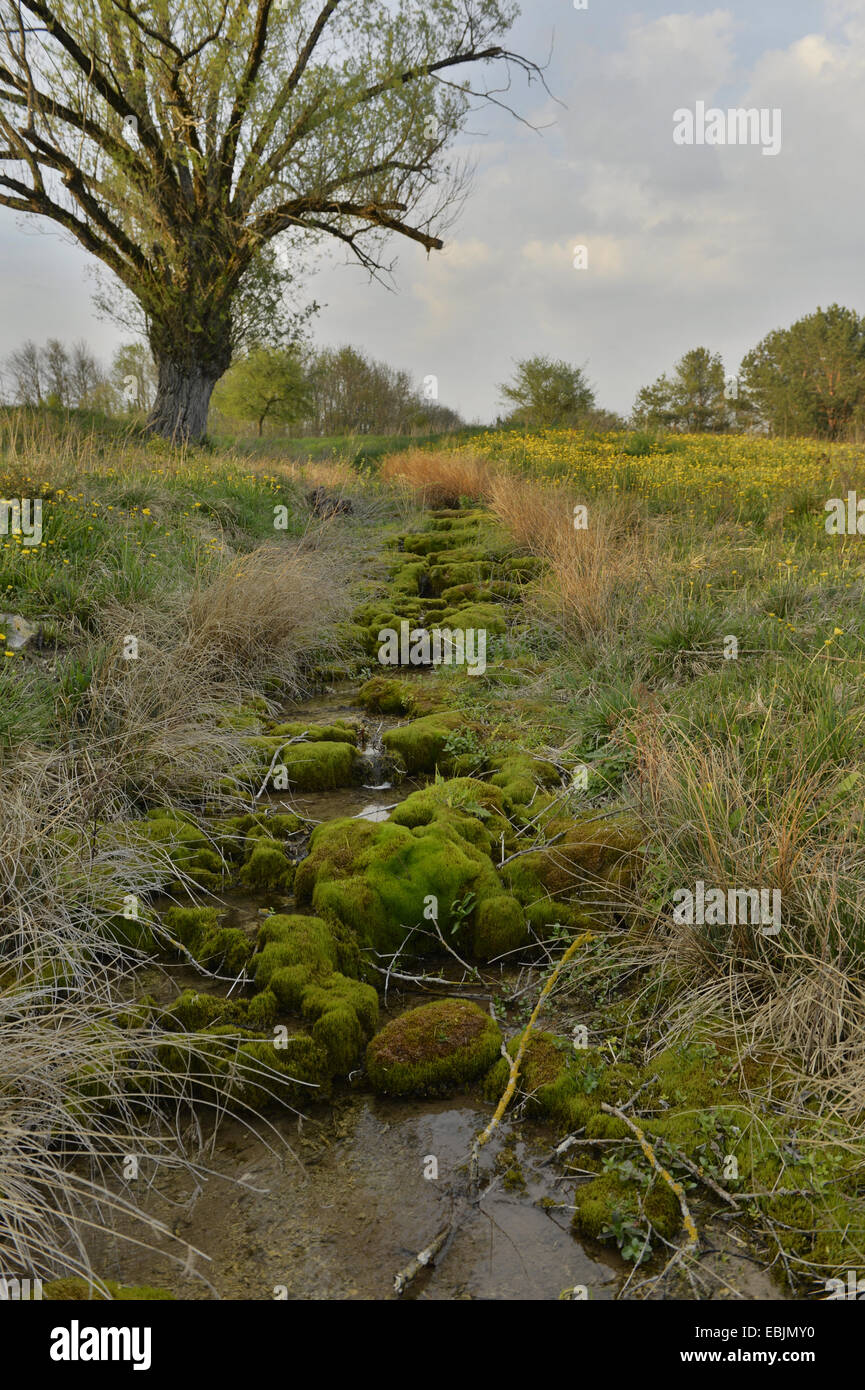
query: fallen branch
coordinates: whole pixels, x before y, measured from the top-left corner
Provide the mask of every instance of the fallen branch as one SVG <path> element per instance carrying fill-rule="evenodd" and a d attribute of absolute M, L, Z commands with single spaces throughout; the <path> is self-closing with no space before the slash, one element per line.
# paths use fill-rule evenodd
<path fill-rule="evenodd" d="M 584 932 L 573 941 L 547 979 L 540 993 L 531 1016 L 522 1034 L 516 1055 L 510 1060 L 510 1073 L 507 1085 L 493 1116 L 481 1135 L 476 1138 L 472 1147 L 470 1170 L 472 1182 L 476 1180 L 478 1168 L 478 1150 L 488 1142 L 503 1116 L 515 1092 L 520 1066 L 531 1034 L 543 1005 L 553 988 L 562 970 L 579 948 L 594 939 L 594 933 Z"/>
<path fill-rule="evenodd" d="M 665 1181 L 678 1199 L 684 1226 L 688 1236 L 688 1244 L 691 1249 L 696 1246 L 699 1238 L 697 1229 L 690 1212 L 682 1185 L 659 1163 L 652 1147 L 641 1128 L 620 1109 L 601 1101 L 600 1106 L 602 1111 L 621 1120 L 635 1136 L 652 1169 Z"/>
<path fill-rule="evenodd" d="M 527 1043 L 542 1008 L 562 971 L 580 947 L 595 939 L 595 933 L 585 932 L 573 941 L 546 980 L 524 1031 L 515 1057 L 511 1059 L 503 1045 L 502 1052 L 511 1067 L 508 1084 L 492 1118 L 482 1134 L 476 1137 L 470 1153 L 470 1182 L 472 1190 L 476 1187 L 479 1159 L 479 1149 L 488 1142 L 504 1114 L 515 1090 L 520 1066 Z M 440 1255 L 472 1209 L 490 1189 L 468 1201 L 461 1199 L 450 1221 L 394 1278 L 394 1290 L 400 1297 L 418 1275 Z"/>
<path fill-rule="evenodd" d="M 259 790 L 256 794 L 254 800 L 257 803 L 266 790 L 278 759 L 287 747 L 297 743 L 308 741 L 306 734 L 302 734 L 291 738 L 282 743 L 274 753 L 267 772 Z"/>
<path fill-rule="evenodd" d="M 432 1262 L 444 1246 L 452 1231 L 454 1222 L 451 1222 L 421 1251 L 409 1261 L 407 1265 L 394 1276 L 394 1292 L 400 1297 L 423 1269 Z"/>

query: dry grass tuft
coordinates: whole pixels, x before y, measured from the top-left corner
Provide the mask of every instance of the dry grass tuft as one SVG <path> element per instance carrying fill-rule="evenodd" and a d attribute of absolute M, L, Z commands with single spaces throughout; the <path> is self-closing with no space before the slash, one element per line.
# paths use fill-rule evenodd
<path fill-rule="evenodd" d="M 399 484 L 410 493 L 418 504 L 431 509 L 457 508 L 463 499 L 480 502 L 488 496 L 493 476 L 489 462 L 485 458 L 467 453 L 451 453 L 418 449 L 409 449 L 402 453 L 390 456 L 383 461 L 380 475 L 383 481 Z"/>
<path fill-rule="evenodd" d="M 637 504 L 626 501 L 590 502 L 586 529 L 574 529 L 574 501 L 559 489 L 503 473 L 494 478 L 490 490 L 490 509 L 508 529 L 518 544 L 548 562 L 549 571 L 528 596 L 532 605 L 567 640 L 579 641 L 620 627 L 638 585 L 651 568 L 651 539 Z"/>
<path fill-rule="evenodd" d="M 844 771 L 830 765 L 822 770 L 816 758 L 791 757 L 768 712 L 762 738 L 751 750 L 733 737 L 721 745 L 644 722 L 634 728 L 643 819 L 657 877 L 655 901 L 665 904 L 660 912 L 644 902 L 641 913 L 648 925 L 641 949 L 678 983 L 662 1018 L 653 1020 L 661 1035 L 686 1034 L 708 1016 L 729 1028 L 740 1052 L 768 1049 L 795 1060 L 810 1075 L 832 1081 L 838 1108 L 851 1115 L 861 1112 L 865 1097 L 865 997 L 858 971 L 865 942 L 865 852 Z M 694 888 L 697 881 L 722 890 L 753 888 L 780 891 L 782 930 L 768 933 L 750 923 L 713 926 L 675 922 L 670 905 L 674 888 Z"/>
<path fill-rule="evenodd" d="M 232 561 L 207 587 L 192 596 L 186 613 L 186 629 L 177 652 L 180 658 L 209 666 L 217 676 L 231 673 L 245 680 L 278 670 L 288 690 L 300 690 L 303 675 L 315 660 L 337 652 L 334 640 L 323 637 L 328 628 L 340 614 L 345 592 L 335 576 L 332 558 L 324 551 L 310 551 L 301 546 L 291 550 L 275 545 L 264 545 Z"/>
<path fill-rule="evenodd" d="M 166 1041 L 187 1050 L 193 1073 L 200 1043 L 194 1036 L 167 1035 L 157 1026 L 129 1026 L 124 1015 L 136 953 L 113 939 L 107 927 L 130 893 L 140 898 L 143 917 L 147 897 L 158 888 L 167 868 L 161 848 L 106 833 L 93 820 L 96 805 L 104 812 L 110 792 L 87 762 L 77 766 L 66 755 L 40 756 L 25 751 L 5 783 L 0 818 L 0 1274 L 22 1277 L 91 1276 L 88 1248 L 93 1231 L 114 1229 L 118 1219 L 137 1243 L 166 1242 L 182 1263 L 187 1247 L 159 1222 L 140 1213 L 118 1179 L 123 1155 L 137 1154 L 147 1181 L 162 1167 L 195 1168 L 197 1143 L 181 1137 L 194 1119 L 191 1076 L 166 1069 L 160 1052 Z M 196 1082 L 195 1103 L 216 1112 L 225 1105 L 214 1089 Z M 117 817 L 131 818 L 135 811 L 112 784 L 109 807 Z"/>

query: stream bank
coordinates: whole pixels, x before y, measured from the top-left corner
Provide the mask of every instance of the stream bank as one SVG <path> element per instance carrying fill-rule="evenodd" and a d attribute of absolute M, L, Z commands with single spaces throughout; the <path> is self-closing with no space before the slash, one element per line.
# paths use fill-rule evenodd
<path fill-rule="evenodd" d="M 371 1097 L 364 1065 L 367 1044 L 432 998 L 476 998 L 476 1016 L 492 1014 L 512 1056 L 523 1035 L 528 1043 L 514 1102 L 482 1156 L 479 1189 L 434 1264 L 411 1282 L 410 1297 L 558 1298 L 576 1285 L 589 1297 L 614 1297 L 629 1288 L 636 1264 L 675 1249 L 682 1222 L 674 1184 L 657 1163 L 646 1173 L 625 1156 L 633 1142 L 616 1108 L 645 1093 L 640 1109 L 647 1132 L 692 1164 L 732 1141 L 720 1059 L 710 1047 L 670 1049 L 649 1066 L 632 1045 L 575 1043 L 577 1021 L 592 1016 L 578 971 L 541 1030 L 524 1034 L 528 1012 L 562 941 L 587 941 L 581 971 L 627 932 L 627 896 L 637 877 L 641 848 L 635 817 L 610 806 L 575 806 L 568 768 L 526 747 L 533 701 L 500 693 L 483 719 L 466 702 L 466 673 L 448 672 L 446 682 L 410 672 L 371 676 L 360 685 L 334 687 L 258 727 L 251 741 L 250 773 L 264 777 L 256 814 L 230 822 L 241 838 L 230 887 L 215 894 L 216 912 L 166 913 L 187 958 L 160 971 L 186 989 L 194 966 L 236 962 L 170 1005 L 161 991 L 153 1001 L 182 1030 L 229 1048 L 232 1023 L 242 1028 L 237 1055 L 277 1068 L 278 1089 L 264 1098 L 267 1123 L 257 1134 L 228 1119 L 210 1140 L 209 1179 L 198 1189 L 177 1176 L 154 1185 L 146 1199 L 154 1214 L 176 1216 L 171 1229 L 209 1258 L 198 1266 L 203 1283 L 152 1256 L 104 1250 L 104 1274 L 126 1281 L 162 1281 L 179 1297 L 381 1298 L 467 1195 L 470 1148 L 505 1089 L 509 1061 L 490 1056 L 447 1096 L 427 1093 L 423 1070 L 458 1045 L 444 1030 L 392 1068 L 410 1079 L 406 1098 L 389 1095 L 387 1067 L 379 1096 Z M 519 612 L 520 587 L 536 568 L 481 539 L 483 517 L 440 514 L 419 534 L 399 538 L 387 593 L 355 612 L 355 634 L 372 658 L 381 629 L 412 623 L 484 626 L 492 637 L 491 658 L 508 677 L 507 631 Z M 700 1297 L 739 1297 L 738 1287 L 713 1271 Z M 715 1228 L 707 1265 L 732 1258 L 724 1228 Z M 564 1159 L 551 1151 L 564 1132 L 581 1148 Z M 766 1276 L 750 1282 L 749 1298 L 776 1296 Z M 282 1029 L 299 1050 L 280 1059 L 274 1037 Z M 197 854 L 187 866 L 212 877 L 213 861 Z M 227 1099 L 249 1099 L 249 1069 Z M 226 1072 L 220 1062 L 209 1079 L 219 1086 Z M 432 933 L 424 905 L 435 903 Z"/>

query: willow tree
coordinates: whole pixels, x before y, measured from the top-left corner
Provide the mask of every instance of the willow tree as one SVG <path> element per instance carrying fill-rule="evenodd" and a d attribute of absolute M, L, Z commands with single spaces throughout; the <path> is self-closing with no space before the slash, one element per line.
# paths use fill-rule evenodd
<path fill-rule="evenodd" d="M 448 163 L 448 151 L 477 99 L 500 102 L 503 86 L 472 85 L 471 64 L 507 85 L 512 63 L 531 76 L 535 66 L 500 45 L 518 10 L 509 0 L 143 0 L 0 0 L 0 204 L 54 221 L 104 264 L 140 307 L 159 375 L 151 427 L 170 438 L 202 438 L 212 388 L 229 364 L 247 314 L 261 314 L 275 275 L 274 246 L 309 235 L 337 239 L 374 273 L 382 268 L 383 241 L 394 234 L 438 250 L 446 220 L 465 188 L 464 168 Z"/>

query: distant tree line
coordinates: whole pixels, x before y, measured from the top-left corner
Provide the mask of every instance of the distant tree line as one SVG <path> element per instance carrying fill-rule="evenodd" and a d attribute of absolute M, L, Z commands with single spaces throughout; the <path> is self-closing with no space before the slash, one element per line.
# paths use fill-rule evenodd
<path fill-rule="evenodd" d="M 285 348 L 253 347 L 240 356 L 220 381 L 213 399 L 213 425 L 229 429 L 248 425 L 256 434 L 291 431 L 295 435 L 331 436 L 359 433 L 380 435 L 443 432 L 463 426 L 459 414 L 438 401 L 435 377 L 416 384 L 409 372 L 376 360 L 349 345 L 316 351 L 297 345 Z M 149 410 L 156 394 L 157 372 L 150 351 L 143 342 L 123 344 L 116 351 L 107 371 L 83 341 L 69 346 L 54 338 L 41 346 L 30 340 L 8 355 L 2 370 L 4 402 L 36 408 L 89 409 L 115 416 L 141 414 Z"/>
<path fill-rule="evenodd" d="M 691 432 L 759 431 L 776 435 L 842 439 L 865 439 L 865 318 L 836 304 L 803 317 L 787 328 L 774 330 L 744 356 L 737 375 L 726 375 L 721 357 L 703 345 L 688 351 L 665 373 L 639 391 L 629 421 L 599 407 L 584 367 L 539 354 L 516 361 L 511 381 L 498 386 L 504 412 L 496 422 L 499 427 L 603 429 L 633 427 Z M 293 436 L 402 435 L 445 432 L 463 427 L 459 413 L 438 400 L 438 382 L 432 375 L 417 383 L 408 371 L 380 362 L 350 345 L 316 350 L 299 341 L 286 347 L 251 346 L 231 365 L 214 391 L 211 424 L 227 433 L 242 427 L 258 434 L 290 432 Z M 42 347 L 29 340 L 7 357 L 3 373 L 3 399 L 26 406 L 92 409 L 119 416 L 147 412 L 155 398 L 157 379 L 151 352 L 142 342 L 121 345 L 106 371 L 82 341 L 69 346 L 50 338 Z"/>
<path fill-rule="evenodd" d="M 156 373 L 151 354 L 143 343 L 129 343 L 118 347 L 107 370 L 82 340 L 69 346 L 52 337 L 42 346 L 29 339 L 6 357 L 2 372 L 2 393 L 4 402 L 36 408 L 93 410 L 114 416 L 134 410 L 143 411 L 149 408 L 155 395 Z"/>
<path fill-rule="evenodd" d="M 670 370 L 639 391 L 629 421 L 633 427 L 691 432 L 759 431 L 772 434 L 837 439 L 865 439 L 865 320 L 853 311 L 834 304 L 802 318 L 788 328 L 775 330 L 745 355 L 736 375 L 726 375 L 720 355 L 703 346 L 687 351 Z M 531 428 L 569 427 L 599 429 L 620 427 L 626 422 L 598 408 L 584 368 L 540 355 L 518 361 L 512 381 L 499 387 L 501 402 L 510 409 L 498 424 Z"/>
<path fill-rule="evenodd" d="M 459 428 L 463 423 L 458 413 L 438 401 L 437 380 L 432 376 L 417 384 L 409 372 L 374 359 L 351 346 L 311 350 L 298 346 L 281 349 L 254 347 L 236 361 L 218 384 L 213 397 L 216 421 L 249 423 L 261 435 L 267 426 L 290 427 L 293 434 L 303 436 L 336 436 L 354 433 L 381 435 L 441 432 Z"/>

